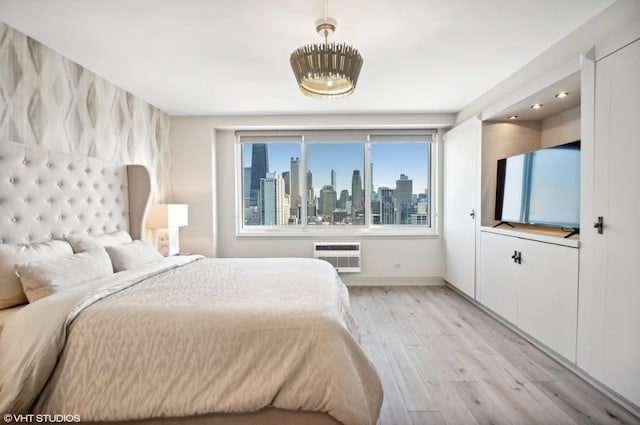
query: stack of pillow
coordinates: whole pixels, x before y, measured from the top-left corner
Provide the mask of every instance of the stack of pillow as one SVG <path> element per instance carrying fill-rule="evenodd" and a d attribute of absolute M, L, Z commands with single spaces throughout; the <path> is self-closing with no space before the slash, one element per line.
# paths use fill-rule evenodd
<path fill-rule="evenodd" d="M 36 244 L 4 245 L 0 244 L 0 310 L 31 302 L 68 288 L 92 281 L 99 278 L 130 269 L 163 258 L 161 254 L 148 241 L 138 240 L 134 241 L 125 230 L 97 236 L 81 235 L 67 235 L 64 240 L 53 240 Z"/>

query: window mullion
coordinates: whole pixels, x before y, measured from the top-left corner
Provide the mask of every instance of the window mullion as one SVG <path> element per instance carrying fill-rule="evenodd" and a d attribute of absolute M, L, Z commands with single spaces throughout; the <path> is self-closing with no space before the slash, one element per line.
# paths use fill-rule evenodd
<path fill-rule="evenodd" d="M 308 204 L 307 175 L 307 154 L 306 143 L 304 140 L 304 136 L 303 134 L 301 145 L 301 164 L 302 166 L 299 172 L 299 182 L 301 203 L 300 210 L 300 223 L 303 229 L 307 229 L 307 208 Z"/>
<path fill-rule="evenodd" d="M 371 193 L 370 189 L 371 185 L 371 166 L 370 153 L 371 145 L 369 141 L 370 137 L 371 136 L 367 135 L 367 142 L 364 143 L 364 171 L 363 169 L 364 177 L 363 188 L 364 192 L 365 214 L 365 227 L 370 229 L 371 223 Z"/>

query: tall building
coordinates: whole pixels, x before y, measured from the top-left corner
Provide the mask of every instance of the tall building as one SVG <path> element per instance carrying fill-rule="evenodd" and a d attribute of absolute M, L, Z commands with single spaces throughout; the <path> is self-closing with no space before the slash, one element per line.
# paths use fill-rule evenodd
<path fill-rule="evenodd" d="M 261 179 L 265 178 L 267 173 L 269 172 L 268 157 L 268 150 L 266 144 L 252 144 L 251 174 L 250 185 L 250 206 L 258 206 L 258 197 L 260 189 L 260 183 Z"/>
<path fill-rule="evenodd" d="M 375 225 L 376 224 L 381 224 L 381 203 L 377 198 L 377 193 L 376 195 L 376 199 L 371 201 L 371 223 Z"/>
<path fill-rule="evenodd" d="M 378 195 L 380 204 L 380 224 L 395 224 L 395 217 L 394 194 L 394 190 L 386 187 L 379 187 L 378 191 Z"/>
<path fill-rule="evenodd" d="M 364 196 L 362 182 L 359 170 L 354 170 L 352 177 L 352 193 L 351 197 L 352 203 L 352 224 L 364 224 Z"/>
<path fill-rule="evenodd" d="M 331 185 L 324 185 L 320 192 L 320 213 L 323 217 L 325 221 L 333 222 L 333 213 L 336 208 L 337 200 L 336 192 Z"/>
<path fill-rule="evenodd" d="M 410 215 L 412 212 L 412 205 L 413 189 L 412 187 L 413 181 L 404 174 L 400 174 L 400 180 L 396 180 L 395 200 L 396 214 L 396 224 L 410 224 Z"/>
<path fill-rule="evenodd" d="M 290 195 L 291 195 L 291 189 L 290 182 L 291 184 L 290 172 L 288 171 L 286 171 L 282 173 L 282 177 L 284 181 L 285 187 L 285 194 Z"/>
<path fill-rule="evenodd" d="M 334 169 L 332 169 L 331 172 L 331 187 L 332 185 L 334 189 L 337 189 L 336 182 L 336 173 Z"/>
<path fill-rule="evenodd" d="M 291 157 L 290 166 L 290 213 L 292 216 L 299 217 L 299 209 L 301 201 L 300 189 L 299 184 L 299 179 L 300 159 L 297 157 Z"/>
<path fill-rule="evenodd" d="M 338 208 L 345 209 L 347 209 L 347 204 L 349 200 L 349 193 L 347 189 L 345 189 L 340 192 L 340 196 L 338 202 Z"/>
<path fill-rule="evenodd" d="M 243 208 L 249 208 L 251 199 L 250 193 L 251 185 L 251 167 L 244 167 L 243 170 Z"/>
<path fill-rule="evenodd" d="M 284 186 L 284 180 L 275 173 L 267 173 L 266 177 L 261 179 L 260 184 L 260 188 L 258 197 L 259 203 L 260 224 L 265 225 L 283 225 L 288 223 L 289 219 L 288 202 L 288 198 L 285 193 Z"/>
<path fill-rule="evenodd" d="M 315 201 L 315 193 L 313 187 L 313 176 L 311 170 L 307 170 L 307 195 L 308 203 L 314 203 Z"/>

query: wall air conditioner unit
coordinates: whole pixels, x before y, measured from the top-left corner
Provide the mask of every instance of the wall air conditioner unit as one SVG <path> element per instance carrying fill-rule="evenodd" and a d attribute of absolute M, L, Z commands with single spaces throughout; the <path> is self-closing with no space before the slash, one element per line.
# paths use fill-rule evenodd
<path fill-rule="evenodd" d="M 359 242 L 314 242 L 314 258 L 325 260 L 334 266 L 339 273 L 356 273 L 361 272 L 361 247 Z"/>

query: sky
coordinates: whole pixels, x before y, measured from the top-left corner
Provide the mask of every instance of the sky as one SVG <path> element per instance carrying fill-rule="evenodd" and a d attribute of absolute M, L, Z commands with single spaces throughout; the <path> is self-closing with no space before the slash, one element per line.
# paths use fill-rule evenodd
<path fill-rule="evenodd" d="M 395 188 L 395 183 L 403 172 L 413 181 L 413 193 L 423 193 L 427 185 L 427 165 L 425 160 L 428 148 L 426 143 L 371 143 L 371 158 L 373 168 L 374 190 L 382 186 Z M 353 170 L 359 169 L 364 183 L 364 143 L 307 143 L 307 154 L 308 168 L 313 172 L 313 185 L 317 192 L 322 186 L 331 184 L 330 177 L 331 169 L 336 170 L 337 188 L 338 195 L 341 189 L 348 189 L 351 195 L 351 183 Z M 281 173 L 290 170 L 290 157 L 301 157 L 301 145 L 297 143 L 272 143 L 268 145 L 269 171 Z M 243 160 L 244 166 L 251 166 L 251 144 L 243 144 Z"/>

